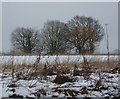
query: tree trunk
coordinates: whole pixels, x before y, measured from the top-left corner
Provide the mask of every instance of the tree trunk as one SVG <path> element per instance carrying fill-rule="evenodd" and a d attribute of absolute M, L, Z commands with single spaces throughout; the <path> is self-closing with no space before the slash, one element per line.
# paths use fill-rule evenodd
<path fill-rule="evenodd" d="M 81 54 L 81 49 L 78 49 L 78 53 Z"/>

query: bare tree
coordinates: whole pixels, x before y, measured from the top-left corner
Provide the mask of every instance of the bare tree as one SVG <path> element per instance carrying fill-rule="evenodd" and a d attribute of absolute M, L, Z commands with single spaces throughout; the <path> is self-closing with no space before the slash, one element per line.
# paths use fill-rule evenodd
<path fill-rule="evenodd" d="M 67 40 L 72 44 L 74 44 L 74 47 L 76 47 L 78 51 L 79 55 L 81 53 L 93 53 L 95 49 L 95 48 L 98 43 L 102 38 L 104 34 L 104 30 L 102 26 L 99 24 L 98 20 L 96 20 L 91 17 L 80 16 L 76 16 L 68 22 L 69 32 L 67 38 L 68 36 Z"/>
<path fill-rule="evenodd" d="M 44 44 L 45 50 L 46 48 L 47 53 L 51 53 L 51 54 L 55 53 L 59 54 L 57 53 L 65 53 L 70 46 L 67 45 L 69 45 L 65 38 L 67 34 L 68 30 L 68 29 L 67 25 L 61 22 L 56 20 L 57 21 L 50 21 L 46 22 L 43 28 L 42 33 Z"/>
<path fill-rule="evenodd" d="M 42 49 L 40 41 L 40 36 L 39 31 L 35 30 L 31 28 L 25 28 L 21 27 L 23 28 L 17 28 L 12 32 L 11 37 L 11 42 L 13 46 L 14 50 L 16 50 L 18 53 L 18 51 L 26 53 L 30 53 L 37 52 L 41 51 Z"/>

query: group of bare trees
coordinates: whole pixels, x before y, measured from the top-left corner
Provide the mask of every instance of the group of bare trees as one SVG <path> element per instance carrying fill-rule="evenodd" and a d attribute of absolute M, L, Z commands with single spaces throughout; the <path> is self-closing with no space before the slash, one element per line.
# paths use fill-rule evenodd
<path fill-rule="evenodd" d="M 80 16 L 76 16 L 66 23 L 61 22 L 57 20 L 51 21 L 47 21 L 44 25 L 44 26 L 40 33 L 38 30 L 36 30 L 29 28 L 17 28 L 13 31 L 12 35 L 12 39 L 11 39 L 13 47 L 18 51 L 24 52 L 26 53 L 41 52 L 54 54 L 53 53 L 59 54 L 57 53 L 68 53 L 70 50 L 75 49 L 76 49 L 76 53 L 93 53 L 97 45 L 103 37 L 104 35 L 104 31 L 103 27 L 99 24 L 98 20 L 94 19 L 91 17 Z"/>

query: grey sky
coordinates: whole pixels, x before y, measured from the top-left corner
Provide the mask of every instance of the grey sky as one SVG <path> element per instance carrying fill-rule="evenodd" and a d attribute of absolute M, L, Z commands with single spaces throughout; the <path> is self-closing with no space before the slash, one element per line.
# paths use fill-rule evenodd
<path fill-rule="evenodd" d="M 2 3 L 0 1 L 0 54 L 2 51 Z"/>
<path fill-rule="evenodd" d="M 118 48 L 118 7 L 117 3 L 97 3 L 90 2 L 84 3 L 80 2 L 74 3 L 39 3 L 12 3 L 8 2 L 10 3 L 3 3 L 2 6 L 2 30 L 3 28 L 2 35 L 2 44 L 3 52 L 7 52 L 11 50 L 10 35 L 13 30 L 17 27 L 30 27 L 41 30 L 40 29 L 43 27 L 45 21 L 46 22 L 48 20 L 59 20 L 63 22 L 66 22 L 76 15 L 85 16 L 91 16 L 94 18 L 98 19 L 100 23 L 104 28 L 106 23 L 110 25 L 108 26 L 109 36 L 110 50 L 113 51 L 113 50 Z M 105 51 L 106 53 L 106 39 L 105 36 L 103 40 L 101 43 L 99 49 L 98 47 L 98 51 Z"/>

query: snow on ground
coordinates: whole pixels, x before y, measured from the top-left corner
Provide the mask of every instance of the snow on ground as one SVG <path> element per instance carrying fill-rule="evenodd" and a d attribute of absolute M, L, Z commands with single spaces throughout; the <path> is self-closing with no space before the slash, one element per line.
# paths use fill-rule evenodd
<path fill-rule="evenodd" d="M 70 90 L 74 90 L 75 92 L 76 97 L 98 97 L 113 96 L 117 96 L 119 92 L 118 87 L 118 83 L 117 83 L 119 79 L 118 78 L 118 73 L 114 74 L 108 73 L 104 73 L 104 77 L 102 81 L 102 86 L 108 89 L 101 89 L 101 91 L 97 90 L 91 90 L 93 89 L 98 78 L 98 75 L 96 73 L 92 73 L 90 77 L 90 80 L 84 80 L 83 76 L 74 76 L 74 78 L 78 79 L 74 82 L 67 82 L 63 84 L 57 84 L 52 82 L 55 77 L 57 76 L 48 76 L 48 79 L 46 80 L 42 79 L 32 80 L 18 80 L 18 82 L 15 78 L 14 81 L 11 77 L 5 78 L 4 77 L 2 88 L 2 97 L 9 97 L 9 96 L 14 94 L 19 95 L 25 97 L 35 97 L 38 92 L 39 92 L 42 97 L 71 97 Z M 86 90 L 83 88 L 85 87 L 87 91 L 88 92 L 82 92 L 82 89 Z M 15 87 L 13 86 L 10 87 L 11 84 L 15 84 L 16 85 Z M 110 78 L 105 78 L 107 77 L 112 77 Z M 13 90 L 14 89 L 16 90 Z"/>
<path fill-rule="evenodd" d="M 74 76 L 70 74 L 66 74 L 68 75 L 75 79 L 77 79 L 73 82 L 68 82 L 61 84 L 59 84 L 53 83 L 54 78 L 55 80 L 56 75 L 47 76 L 47 80 L 45 80 L 40 77 L 36 78 L 38 79 L 25 80 L 21 79 L 17 80 L 16 78 L 12 79 L 11 75 L 4 75 L 4 78 L 2 78 L 2 73 L 0 73 L 0 98 L 3 97 L 8 97 L 12 95 L 19 95 L 22 97 L 39 97 L 39 95 L 43 97 L 70 97 L 74 96 L 79 97 L 105 97 L 109 96 L 111 97 L 120 96 L 119 93 L 119 86 L 120 78 L 118 73 L 112 73 L 102 72 L 101 75 L 102 75 L 101 88 L 96 90 L 95 87 L 96 84 L 99 79 L 99 77 L 98 73 L 94 71 L 89 77 L 91 77 L 87 80 L 85 80 L 83 76 Z M 77 62 L 79 63 L 83 61 L 83 56 L 79 55 L 62 55 L 60 56 L 41 56 L 41 58 L 40 62 L 42 63 L 46 63 L 46 61 L 52 64 L 53 62 L 54 64 L 56 60 L 60 62 L 60 63 L 65 62 Z M 11 60 L 13 60 L 13 64 L 33 64 L 36 60 L 38 56 L 0 56 L 0 60 L 2 60 L 2 65 L 6 65 L 11 63 Z M 108 59 L 108 56 L 106 55 L 94 55 L 96 56 L 90 55 L 85 55 L 85 57 L 89 60 L 87 61 L 94 60 L 104 61 Z M 112 55 L 111 54 L 110 59 L 118 60 L 118 56 L 116 55 Z M 79 70 L 81 69 L 80 67 Z"/>
<path fill-rule="evenodd" d="M 1 78 L 2 74 L 0 72 L 0 99 L 2 98 L 2 82 Z"/>
<path fill-rule="evenodd" d="M 81 55 L 59 55 L 61 56 L 57 55 L 59 56 L 54 55 L 52 56 L 41 56 L 40 62 L 43 63 L 47 62 L 46 61 L 50 63 L 55 63 L 56 60 L 60 62 L 60 63 L 63 62 L 82 62 L 83 60 L 83 56 Z M 12 60 L 14 64 L 33 64 L 36 60 L 38 56 L 0 56 L 0 60 L 2 60 L 2 64 L 1 62 L 2 65 L 6 64 L 10 64 L 10 63 Z M 85 57 L 89 60 L 87 61 L 94 60 L 104 61 L 108 59 L 108 56 L 106 55 L 85 55 Z M 118 57 L 120 56 L 114 55 L 110 55 L 110 59 L 118 60 Z"/>

